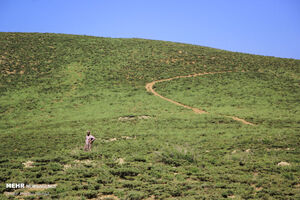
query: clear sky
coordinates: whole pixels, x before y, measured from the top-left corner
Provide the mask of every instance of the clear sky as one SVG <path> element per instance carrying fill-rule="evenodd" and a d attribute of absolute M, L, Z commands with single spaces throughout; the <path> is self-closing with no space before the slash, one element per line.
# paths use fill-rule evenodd
<path fill-rule="evenodd" d="M 0 32 L 44 32 L 74 34 L 124 38 L 140 38 L 171 41 L 201 45 L 227 50 L 280 57 L 300 59 L 300 0 L 175 0 L 0 0 Z"/>

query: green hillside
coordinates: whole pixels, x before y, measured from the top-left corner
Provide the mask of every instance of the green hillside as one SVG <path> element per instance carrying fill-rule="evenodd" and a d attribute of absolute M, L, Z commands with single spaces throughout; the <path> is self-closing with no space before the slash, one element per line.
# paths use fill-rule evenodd
<path fill-rule="evenodd" d="M 7 193 L 14 191 L 27 193 L 29 189 L 7 190 L 5 183 L 48 184 L 57 184 L 56 188 L 42 190 L 44 195 L 37 195 L 33 189 L 31 196 L 18 196 L 27 199 L 106 199 L 227 199 L 300 199 L 300 107 L 299 103 L 300 91 L 300 60 L 279 58 L 245 54 L 186 44 L 140 39 L 118 39 L 59 34 L 21 33 L 0 33 L 0 184 L 0 198 L 15 198 Z M 203 72 L 228 72 L 187 78 L 180 78 L 155 84 L 154 88 L 159 94 L 186 105 L 205 110 L 208 114 L 196 114 L 192 110 L 172 104 L 146 91 L 145 85 L 151 81 L 198 73 Z M 97 138 L 91 152 L 83 151 L 85 136 L 87 129 Z M 256 126 L 247 125 L 225 116 L 234 116 L 247 120 Z M 288 166 L 277 165 L 285 161 Z"/>

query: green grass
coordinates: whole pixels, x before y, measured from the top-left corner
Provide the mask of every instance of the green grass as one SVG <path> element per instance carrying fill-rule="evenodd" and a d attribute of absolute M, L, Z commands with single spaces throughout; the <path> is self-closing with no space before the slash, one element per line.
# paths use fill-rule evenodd
<path fill-rule="evenodd" d="M 299 97 L 300 89 L 297 81 L 290 78 L 275 76 L 266 73 L 254 72 L 229 72 L 220 74 L 206 75 L 199 77 L 176 79 L 170 82 L 164 82 L 156 84 L 157 92 L 167 97 L 193 107 L 200 107 L 207 111 L 215 114 L 230 115 L 238 116 L 244 118 L 257 124 L 272 127 L 290 128 L 297 127 L 297 123 L 300 119 Z"/>
<path fill-rule="evenodd" d="M 224 199 L 230 197 L 237 199 L 296 199 L 300 197 L 299 180 L 299 101 L 300 60 L 295 60 L 244 54 L 185 44 L 139 39 L 117 39 L 57 34 L 15 33 L 0 33 L 0 167 L 0 192 L 9 192 L 4 183 L 15 182 L 22 182 L 30 184 L 58 184 L 56 189 L 44 190 L 50 194 L 42 198 L 76 199 L 95 198 L 102 195 L 113 195 L 123 199 L 142 199 L 153 196 L 159 199 Z M 193 107 L 202 108 L 210 114 L 198 115 L 187 109 L 173 105 L 145 91 L 145 84 L 154 80 L 203 72 L 227 71 L 228 69 L 235 72 L 179 79 L 155 84 L 155 90 L 164 96 Z M 83 152 L 85 133 L 88 128 L 97 139 L 91 152 Z M 237 116 L 258 125 L 249 126 L 225 117 L 225 115 Z M 32 168 L 26 168 L 21 164 L 30 160 L 34 162 Z M 134 116 L 131 120 L 120 121 L 119 117 Z M 289 162 L 290 166 L 276 166 L 281 161 Z M 138 116 L 150 115 L 150 119 L 139 119 Z M 120 158 L 125 162 L 121 165 Z"/>

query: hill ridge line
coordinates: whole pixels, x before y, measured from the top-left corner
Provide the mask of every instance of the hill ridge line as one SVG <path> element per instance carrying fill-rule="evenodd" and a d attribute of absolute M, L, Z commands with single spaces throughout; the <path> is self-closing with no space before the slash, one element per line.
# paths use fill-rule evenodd
<path fill-rule="evenodd" d="M 177 76 L 170 78 L 162 79 L 153 81 L 149 83 L 147 83 L 145 87 L 147 91 L 153 93 L 154 95 L 159 97 L 163 99 L 176 105 L 181 106 L 185 108 L 190 109 L 197 114 L 208 114 L 208 112 L 200 109 L 199 108 L 195 108 L 184 104 L 180 103 L 168 98 L 161 95 L 154 90 L 153 87 L 156 83 L 174 80 L 174 79 L 185 78 L 193 77 L 211 74 L 225 73 L 229 73 L 233 71 L 222 71 L 220 72 L 206 72 L 194 74 Z M 242 122 L 244 124 L 250 125 L 254 126 L 255 124 L 252 123 L 240 118 L 234 116 L 230 116 L 222 115 L 223 116 L 230 118 L 234 120 Z M 240 71 L 243 72 L 245 71 Z"/>

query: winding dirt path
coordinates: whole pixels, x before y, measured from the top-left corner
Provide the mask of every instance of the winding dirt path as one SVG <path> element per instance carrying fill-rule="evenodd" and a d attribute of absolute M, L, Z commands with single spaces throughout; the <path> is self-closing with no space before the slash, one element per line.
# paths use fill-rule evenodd
<path fill-rule="evenodd" d="M 146 84 L 146 90 L 163 99 L 179 106 L 185 107 L 185 108 L 193 110 L 195 113 L 200 114 L 205 114 L 209 113 L 203 110 L 186 105 L 183 104 L 175 101 L 171 99 L 165 97 L 156 92 L 153 88 L 153 86 L 157 83 L 161 82 L 170 81 L 174 79 L 185 78 L 200 76 L 209 74 L 228 73 L 233 71 L 223 71 L 221 72 L 207 72 L 195 74 L 182 76 L 178 76 L 170 78 L 158 80 L 151 82 Z M 228 116 L 222 115 L 224 116 L 243 123 L 249 125 L 256 125 L 245 120 L 234 116 Z"/>

